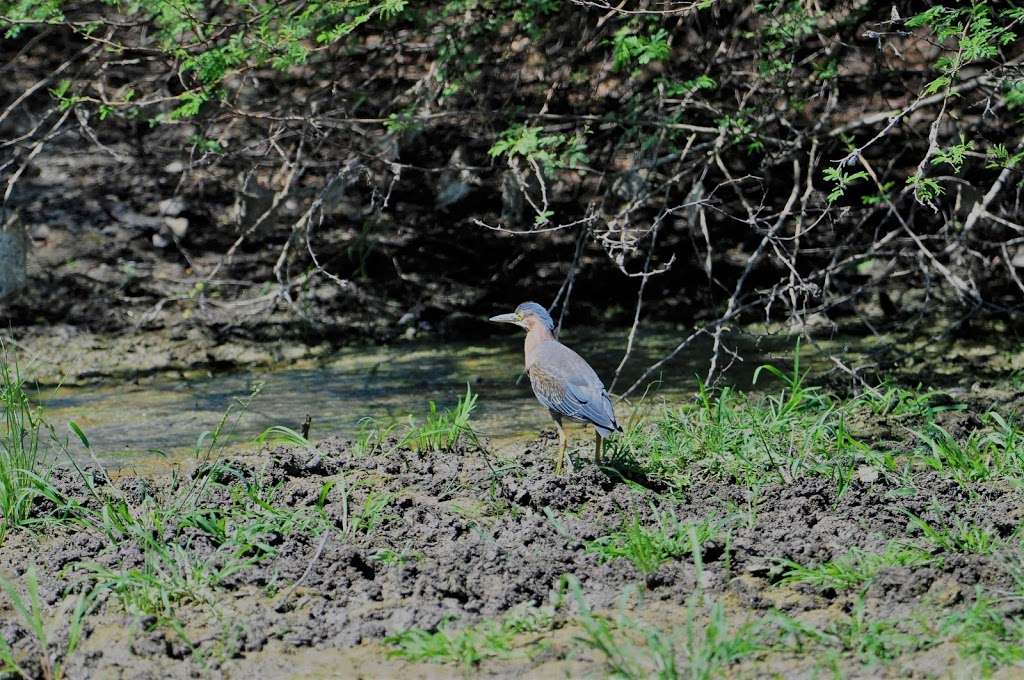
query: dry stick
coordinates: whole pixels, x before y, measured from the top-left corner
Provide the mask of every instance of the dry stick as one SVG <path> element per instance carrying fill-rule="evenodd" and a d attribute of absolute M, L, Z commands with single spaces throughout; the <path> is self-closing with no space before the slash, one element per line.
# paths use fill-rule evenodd
<path fill-rule="evenodd" d="M 823 302 L 817 307 L 811 308 L 810 313 L 821 313 L 855 299 L 871 286 L 887 279 L 892 276 L 898 260 L 894 257 L 889 263 L 884 271 L 871 280 L 864 283 L 829 303 Z M 868 259 L 875 256 L 878 249 L 883 243 L 879 241 L 871 246 L 867 252 L 861 255 L 853 256 L 832 263 L 824 270 L 817 273 L 827 278 L 833 273 L 841 270 L 858 260 Z M 897 228 L 884 237 L 885 243 L 893 239 L 902 229 Z"/>
<path fill-rule="evenodd" d="M 646 369 L 625 391 L 618 395 L 620 399 L 624 399 L 635 390 L 655 372 L 674 358 L 698 337 L 718 327 L 730 322 L 735 317 L 760 303 L 759 299 L 735 307 L 731 314 L 726 315 L 693 331 L 690 335 L 685 338 L 671 351 Z"/>
<path fill-rule="evenodd" d="M 318 196 L 311 205 L 308 213 L 310 217 L 306 221 L 306 245 L 315 269 L 314 273 L 319 273 L 323 274 L 333 281 L 342 289 L 349 289 L 352 285 L 351 281 L 341 278 L 326 270 L 321 264 L 312 246 L 311 236 L 313 220 L 312 216 L 315 212 L 319 213 L 318 226 L 322 226 L 324 217 L 322 206 L 325 199 L 326 192 L 333 186 L 334 182 L 342 181 L 341 177 L 357 172 L 369 172 L 365 167 L 351 160 L 340 170 L 326 183 Z M 384 200 L 385 206 L 390 194 L 390 189 Z"/>
<path fill-rule="evenodd" d="M 830 354 L 829 357 L 832 362 L 835 363 L 838 368 L 847 373 L 860 383 L 863 387 L 877 397 L 882 399 L 883 395 L 878 390 L 870 385 L 859 376 L 856 371 L 845 365 L 840 359 L 835 356 Z"/>
<path fill-rule="evenodd" d="M 310 219 L 306 221 L 306 245 L 315 269 L 315 273 L 323 274 L 326 276 L 342 289 L 349 289 L 352 285 L 351 281 L 341 278 L 325 269 L 321 264 L 312 246 L 311 239 L 312 224 L 314 220 Z M 320 212 L 319 227 L 323 222 L 323 212 L 321 208 Z"/>
<path fill-rule="evenodd" d="M 594 222 L 598 218 L 597 214 L 592 213 L 573 221 L 557 225 L 552 227 L 539 228 L 526 230 L 520 230 L 510 229 L 506 227 L 490 225 L 476 218 L 471 221 L 478 226 L 494 231 L 516 235 L 530 235 L 557 231 L 581 225 L 585 225 Z"/>
<path fill-rule="evenodd" d="M 707 249 L 706 252 L 704 266 L 706 276 L 710 287 L 713 280 L 713 248 L 707 221 L 706 212 L 702 204 L 697 207 L 697 217 L 705 243 Z M 698 179 L 698 183 L 694 187 L 694 191 L 702 191 L 703 187 L 702 181 Z"/>
<path fill-rule="evenodd" d="M 791 308 L 794 320 L 799 319 L 796 311 L 797 307 L 797 302 L 795 289 L 796 283 L 800 278 L 796 268 L 797 259 L 799 254 L 802 231 L 807 205 L 813 192 L 813 178 L 816 161 L 815 157 L 818 146 L 818 140 L 816 136 L 812 141 L 812 145 L 808 155 L 808 169 L 805 190 L 801 198 L 800 210 L 796 217 L 796 222 L 794 228 L 794 235 L 792 257 L 792 263 L 790 267 L 790 278 L 789 282 L 790 288 Z"/>
<path fill-rule="evenodd" d="M 625 2 L 620 2 L 618 6 L 614 6 L 605 0 L 571 0 L 572 4 L 578 5 L 582 7 L 610 11 L 608 12 L 628 16 L 660 16 L 688 14 L 698 8 L 703 3 L 695 2 L 682 2 L 678 3 L 666 2 L 660 4 L 669 5 L 668 9 L 642 9 L 632 10 L 624 9 Z M 673 3 L 678 6 L 672 7 Z"/>
<path fill-rule="evenodd" d="M 289 587 L 282 596 L 282 605 L 286 604 L 292 593 L 310 574 L 315 564 L 319 558 L 331 533 L 330 531 L 325 531 L 323 536 L 314 554 L 307 565 L 305 570 L 298 580 Z"/>
<path fill-rule="evenodd" d="M 41 88 L 52 82 L 54 78 L 61 74 L 70 67 L 72 63 L 87 53 L 95 49 L 97 45 L 91 44 L 84 48 L 71 58 L 65 61 L 48 76 L 32 85 L 13 101 L 6 108 L 0 115 L 0 122 L 3 122 L 19 104 Z"/>
<path fill-rule="evenodd" d="M 1007 248 L 1005 244 L 1001 244 L 1002 259 L 1007 268 L 1012 279 L 1021 291 L 1024 292 L 1024 284 L 1019 277 L 1013 264 Z"/>
<path fill-rule="evenodd" d="M 278 122 L 308 122 L 313 125 L 330 129 L 347 129 L 352 125 L 364 125 L 383 124 L 389 122 L 389 118 L 325 117 L 307 118 L 299 115 L 279 116 L 250 111 L 229 107 L 230 111 L 241 117 L 262 120 L 270 120 Z M 607 123 L 607 116 L 588 114 L 525 113 L 520 118 L 530 121 L 535 119 Z M 468 111 L 447 111 L 432 113 L 410 115 L 408 119 L 419 122 L 447 118 L 491 118 L 492 114 L 473 110 Z M 662 129 L 671 130 L 683 130 L 692 132 L 716 135 L 720 132 L 718 128 L 681 123 L 668 123 L 654 119 L 643 119 L 638 122 Z"/>
<path fill-rule="evenodd" d="M 675 254 L 672 255 L 667 265 L 654 272 L 649 271 L 656 244 L 658 232 L 666 216 L 682 208 L 676 207 L 662 212 L 655 220 L 650 230 L 651 242 L 644 264 L 637 296 L 637 302 L 633 320 L 627 340 L 627 346 L 622 358 L 615 371 L 609 391 L 613 391 L 622 370 L 630 357 L 639 323 L 643 302 L 643 296 L 646 285 L 651 276 L 665 272 L 671 267 L 675 260 Z M 680 156 L 679 162 L 680 166 L 692 147 L 696 134 L 691 134 Z M 668 182 L 673 183 L 683 175 L 680 171 Z M 620 263 L 619 267 L 627 276 L 631 276 L 625 269 L 624 265 Z M 648 192 L 641 198 L 645 201 L 651 196 L 653 192 Z M 624 236 L 618 243 L 625 249 Z M 627 214 L 620 211 L 620 215 L 625 222 Z M 630 206 L 623 210 L 632 210 Z M 697 196 L 698 203 L 701 196 Z"/>
<path fill-rule="evenodd" d="M 550 306 L 551 309 L 557 306 L 561 298 L 563 291 L 565 292 L 565 300 L 561 308 L 557 325 L 554 334 L 557 339 L 560 332 L 565 314 L 566 314 L 579 262 L 581 258 L 583 247 L 588 230 L 584 227 L 581 227 L 580 232 L 577 238 L 574 256 L 567 276 Z"/>
<path fill-rule="evenodd" d="M 301 141 L 300 149 L 296 156 L 295 161 L 291 162 L 286 158 L 283 164 L 290 167 L 289 174 L 284 183 L 281 190 L 274 193 L 270 205 L 247 230 L 242 233 L 229 248 L 225 255 L 221 257 L 206 278 L 207 283 L 214 278 L 225 263 L 230 263 L 238 249 L 250 235 L 260 227 L 278 207 L 290 191 L 299 167 L 299 160 L 301 153 Z"/>
<path fill-rule="evenodd" d="M 539 208 L 530 196 L 525 181 L 519 173 L 517 168 L 513 168 L 513 172 L 526 199 L 542 221 L 542 224 L 548 221 L 545 215 L 548 211 L 549 205 L 547 193 L 547 186 L 543 174 L 539 165 L 533 157 L 527 155 L 527 160 L 533 170 L 541 192 L 541 207 Z"/>
<path fill-rule="evenodd" d="M 7 64 L 0 66 L 0 76 L 14 68 L 23 64 L 22 58 L 29 53 L 40 43 L 50 38 L 54 30 L 52 27 L 48 27 L 44 30 L 40 30 L 29 40 L 24 43 L 12 57 L 8 60 Z"/>
<path fill-rule="evenodd" d="M 921 174 L 924 163 L 937 147 L 935 140 L 937 125 L 943 114 L 950 96 L 970 91 L 984 85 L 994 84 L 988 71 L 956 86 L 948 85 L 944 92 L 925 97 L 923 92 L 909 105 L 903 109 L 871 114 L 862 118 L 832 130 L 828 136 L 839 136 L 853 129 L 887 120 L 887 125 L 867 142 L 856 149 L 838 162 L 848 162 L 856 155 L 860 155 L 868 147 L 876 142 L 905 117 L 919 108 L 941 102 L 942 110 L 932 125 L 929 136 L 929 148 L 917 171 Z M 1024 59 L 1024 54 L 1003 64 L 1002 69 L 1019 65 Z M 961 43 L 958 54 L 962 54 L 963 47 Z"/>
<path fill-rule="evenodd" d="M 729 316 L 733 312 L 741 294 L 745 283 L 768 243 L 772 241 L 785 222 L 798 198 L 800 189 L 800 168 L 799 161 L 794 158 L 793 163 L 794 182 L 792 191 L 782 211 L 775 222 L 762 239 L 748 261 L 736 285 L 727 305 L 725 316 Z M 721 350 L 721 337 L 725 325 L 718 325 L 715 330 L 711 360 L 706 382 L 710 382 L 716 373 L 719 354 Z M 744 197 L 742 201 L 747 210 L 752 229 L 756 224 L 756 219 L 752 209 Z M 718 162 L 721 170 L 729 177 L 728 170 L 719 158 Z M 737 188 L 737 195 L 741 194 Z"/>
<path fill-rule="evenodd" d="M 68 108 L 64 113 L 50 129 L 45 136 L 36 143 L 33 147 L 23 163 L 12 175 L 8 181 L 6 189 L 1 202 L 6 205 L 9 199 L 15 185 L 34 157 L 40 153 L 45 144 L 59 133 L 60 128 L 67 119 L 71 113 L 72 109 Z"/>
<path fill-rule="evenodd" d="M 74 108 L 80 128 L 94 145 L 112 157 L 118 162 L 124 164 L 129 162 L 129 159 L 125 158 L 109 147 L 103 144 L 89 125 L 85 115 L 81 109 L 77 106 L 72 108 Z"/>
<path fill-rule="evenodd" d="M 895 216 L 904 231 L 914 242 L 920 251 L 936 270 L 940 272 L 962 299 L 966 299 L 976 302 L 980 299 L 974 287 L 970 286 L 938 260 L 917 235 L 898 211 L 891 199 L 883 188 L 873 168 L 863 156 L 859 156 L 859 160 L 875 184 L 880 194 L 884 196 L 891 213 Z"/>
<path fill-rule="evenodd" d="M 321 273 L 327 276 L 343 289 L 352 287 L 351 281 L 342 279 L 324 269 L 320 264 L 311 246 L 310 237 L 311 226 L 313 215 L 319 211 L 321 223 L 323 218 L 322 205 L 327 186 L 303 213 L 293 224 L 289 237 L 282 249 L 273 270 L 280 287 L 272 296 L 275 300 L 281 296 L 290 304 L 295 307 L 290 295 L 289 286 L 294 285 L 302 286 L 316 274 Z M 296 234 L 301 229 L 302 225 L 306 225 L 306 241 L 307 247 L 316 268 L 298 277 L 293 284 L 291 280 L 286 283 L 282 277 L 282 272 L 291 243 Z M 302 310 L 297 309 L 298 313 L 306 318 Z M 400 271 L 399 276 L 404 278 Z"/>
<path fill-rule="evenodd" d="M 658 231 L 656 227 L 651 236 L 651 243 L 646 257 L 638 291 L 634 317 L 627 340 L 626 350 L 616 369 L 608 391 L 613 392 L 623 368 L 631 354 L 636 333 L 639 323 L 643 300 L 643 296 L 646 285 L 651 276 L 650 269 L 651 260 L 655 249 Z"/>
<path fill-rule="evenodd" d="M 858 128 L 873 125 L 887 120 L 886 127 L 860 148 L 858 152 L 863 150 L 883 136 L 903 118 L 920 108 L 941 102 L 946 98 L 945 92 L 926 97 L 920 96 L 913 102 L 902 109 L 892 110 L 873 113 L 834 129 L 828 132 L 828 136 L 837 137 Z M 949 90 L 951 94 L 957 94 L 972 90 L 980 86 L 991 82 L 986 74 L 965 82 Z"/>
<path fill-rule="evenodd" d="M 684 208 L 702 205 L 703 198 L 688 196 L 685 203 L 662 211 L 652 223 L 648 230 L 635 236 L 627 237 L 626 232 L 632 212 L 642 206 L 647 205 L 656 192 L 652 190 L 645 190 L 624 206 L 611 218 L 606 221 L 607 230 L 597 237 L 597 239 L 624 275 L 634 277 L 617 258 L 611 256 L 612 248 L 621 248 L 623 252 L 631 252 L 656 229 L 667 216 Z M 665 186 L 671 186 L 681 180 L 688 170 L 682 170 L 669 177 L 658 187 L 657 192 L 661 192 Z M 690 136 L 678 159 L 680 165 L 684 162 L 690 151 L 696 136 L 695 134 Z M 607 235 L 616 230 L 620 231 L 617 240 L 613 240 Z M 675 260 L 674 253 L 671 260 L 661 271 L 667 270 Z"/>
<path fill-rule="evenodd" d="M 928 146 L 916 169 L 914 176 L 920 179 L 924 179 L 927 169 L 927 163 L 933 155 L 939 151 L 938 133 L 942 121 L 945 115 L 952 89 L 952 77 L 944 90 L 940 110 L 929 127 Z M 930 199 L 923 201 L 918 200 L 922 203 L 927 204 L 936 214 L 939 210 Z M 963 43 L 961 40 L 956 59 L 959 64 L 963 53 Z M 966 26 L 963 33 L 966 34 Z M 970 22 L 966 25 L 970 27 Z"/>
<path fill-rule="evenodd" d="M 994 214 L 986 210 L 981 210 L 980 216 L 1019 232 L 1024 232 L 1024 226 L 1010 221 L 1000 216 Z M 1010 239 L 1012 240 L 1004 242 L 1008 245 L 1013 245 L 1012 241 L 1017 241 L 1017 239 Z"/>

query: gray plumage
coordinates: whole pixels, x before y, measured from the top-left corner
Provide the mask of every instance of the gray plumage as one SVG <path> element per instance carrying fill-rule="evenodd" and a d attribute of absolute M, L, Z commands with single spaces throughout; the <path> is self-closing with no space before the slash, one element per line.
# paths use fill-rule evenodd
<path fill-rule="evenodd" d="M 528 355 L 528 371 L 534 393 L 539 402 L 550 410 L 553 416 L 560 416 L 576 422 L 593 424 L 601 436 L 605 437 L 621 429 L 616 420 L 612 404 L 604 385 L 590 365 L 574 351 L 556 340 L 550 339 L 538 343 Z"/>

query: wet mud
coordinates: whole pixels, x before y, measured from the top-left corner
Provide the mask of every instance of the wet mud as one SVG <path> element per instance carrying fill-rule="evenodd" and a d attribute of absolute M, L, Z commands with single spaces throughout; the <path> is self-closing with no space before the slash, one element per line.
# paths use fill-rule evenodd
<path fill-rule="evenodd" d="M 932 472 L 915 474 L 911 488 L 880 477 L 867 483 L 856 478 L 841 496 L 829 480 L 809 478 L 748 490 L 730 483 L 699 483 L 671 498 L 630 479 L 626 465 L 595 466 L 582 450 L 570 475 L 554 476 L 551 438 L 541 438 L 526 446 L 517 459 L 499 459 L 476 446 L 449 453 L 420 453 L 391 446 L 364 456 L 349 441 L 325 440 L 312 449 L 280 447 L 229 459 L 219 466 L 186 464 L 172 478 L 119 477 L 111 490 L 133 508 L 166 501 L 195 480 L 207 480 L 199 508 L 225 506 L 246 486 L 273 490 L 273 504 L 291 510 L 307 508 L 325 520 L 323 532 L 272 533 L 261 537 L 266 554 L 221 579 L 199 602 L 183 602 L 177 612 L 184 631 L 156 618 L 127 614 L 112 592 L 102 593 L 83 629 L 81 648 L 69 662 L 68 677 L 181 677 L 220 673 L 241 677 L 273 658 L 279 677 L 330 672 L 332 658 L 363 677 L 383 677 L 402 667 L 414 676 L 446 676 L 441 667 L 387 662 L 380 646 L 385 637 L 413 628 L 460 627 L 503 616 L 517 607 L 546 606 L 571 575 L 593 611 L 610 611 L 622 605 L 624 593 L 641 592 L 645 604 L 635 615 L 657 611 L 676 624 L 695 589 L 728 602 L 731 610 L 751 620 L 773 611 L 814 617 L 850 610 L 855 593 L 780 584 L 780 560 L 819 564 L 858 548 L 878 552 L 894 540 L 913 538 L 907 513 L 938 523 L 950 512 L 1008 535 L 1024 520 L 1022 493 L 1008 486 L 979 484 L 969 492 Z M 112 544 L 85 526 L 62 525 L 40 534 L 18 532 L 9 536 L 0 555 L 0 573 L 18 582 L 31 567 L 39 573 L 41 599 L 47 606 L 69 611 L 96 569 L 143 569 L 145 557 L 133 541 Z M 863 593 L 864 606 L 874 615 L 890 618 L 908 617 L 923 600 L 949 610 L 970 605 L 978 586 L 994 592 L 1010 590 L 1013 575 L 997 556 L 957 554 L 922 566 L 885 568 Z M 589 548 L 594 540 L 618 530 L 631 517 L 648 524 L 654 516 L 671 516 L 682 522 L 712 521 L 719 528 L 697 555 L 670 559 L 649 574 L 640 573 L 628 559 L 607 559 Z M 489 674 L 602 672 L 597 659 L 583 664 L 570 639 L 524 661 L 481 667 Z M 160 538 L 204 559 L 220 560 L 215 538 L 191 525 L 170 523 Z M 32 656 L 33 638 L 8 607 L 0 616 L 1 632 L 29 667 L 42 674 Z M 58 469 L 54 477 L 61 492 L 85 506 L 97 503 L 76 471 Z M 354 531 L 353 518 L 372 503 L 373 521 Z M 553 630 L 572 625 L 571 605 Z M 298 655 L 294 669 L 281 666 L 281 655 Z M 67 623 L 56 625 L 57 640 L 68 635 Z M 94 471 L 91 478 L 103 490 L 104 478 Z"/>

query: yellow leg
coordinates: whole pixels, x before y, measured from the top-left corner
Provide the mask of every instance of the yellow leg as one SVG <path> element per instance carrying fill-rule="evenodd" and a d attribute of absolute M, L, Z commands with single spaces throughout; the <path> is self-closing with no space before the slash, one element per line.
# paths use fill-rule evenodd
<path fill-rule="evenodd" d="M 595 462 L 597 465 L 601 465 L 603 461 L 602 459 L 603 447 L 603 439 L 600 434 L 595 431 Z"/>
<path fill-rule="evenodd" d="M 560 475 L 562 474 L 568 442 L 565 431 L 561 423 L 556 421 L 559 438 L 559 449 L 555 467 L 555 474 Z"/>

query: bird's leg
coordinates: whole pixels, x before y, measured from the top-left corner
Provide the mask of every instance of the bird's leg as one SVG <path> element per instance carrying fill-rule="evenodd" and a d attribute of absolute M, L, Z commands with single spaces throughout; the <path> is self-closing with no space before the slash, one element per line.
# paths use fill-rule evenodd
<path fill-rule="evenodd" d="M 602 459 L 603 445 L 603 439 L 599 433 L 595 431 L 595 462 L 597 465 L 601 465 L 603 461 Z"/>
<path fill-rule="evenodd" d="M 555 474 L 560 475 L 562 474 L 568 442 L 566 434 L 561 422 L 561 419 L 555 419 L 559 437 L 559 449 L 555 467 Z"/>

